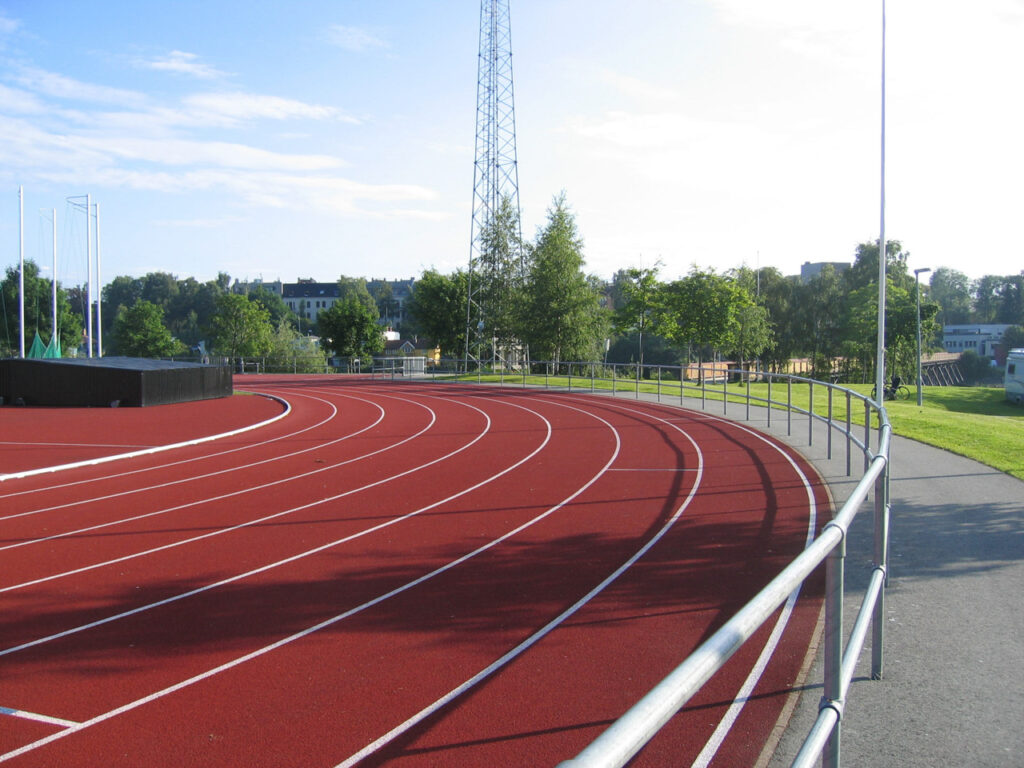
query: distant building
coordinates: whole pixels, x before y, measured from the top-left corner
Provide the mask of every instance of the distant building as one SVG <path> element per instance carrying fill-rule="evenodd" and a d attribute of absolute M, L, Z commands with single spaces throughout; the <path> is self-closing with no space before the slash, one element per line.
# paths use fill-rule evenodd
<path fill-rule="evenodd" d="M 280 280 L 264 282 L 261 277 L 251 281 L 240 281 L 236 279 L 230 289 L 232 293 L 246 295 L 257 289 L 262 288 L 279 296 L 282 295 L 283 285 Z"/>
<path fill-rule="evenodd" d="M 300 279 L 295 283 L 283 283 L 282 298 L 289 309 L 302 319 L 309 321 L 316 321 L 319 312 L 328 309 L 340 299 L 340 287 L 337 282 L 325 283 L 316 282 L 310 278 L 306 279 Z"/>
<path fill-rule="evenodd" d="M 850 268 L 851 265 L 847 262 L 804 262 L 801 267 L 800 276 L 801 283 L 806 284 L 819 275 L 826 266 L 832 266 L 838 275 Z"/>
<path fill-rule="evenodd" d="M 974 350 L 979 356 L 991 357 L 996 355 L 996 348 L 1001 342 L 1003 336 L 1010 324 L 974 324 L 972 325 L 944 325 L 943 330 L 943 348 L 948 352 L 959 354 L 967 350 Z"/>

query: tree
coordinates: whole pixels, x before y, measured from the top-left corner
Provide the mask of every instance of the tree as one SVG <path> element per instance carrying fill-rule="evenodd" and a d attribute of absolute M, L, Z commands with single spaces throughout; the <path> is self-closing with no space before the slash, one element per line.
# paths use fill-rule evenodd
<path fill-rule="evenodd" d="M 761 305 L 754 303 L 739 306 L 735 316 L 735 327 L 725 351 L 737 357 L 740 369 L 745 368 L 746 361 L 759 355 L 772 343 L 772 331 L 768 321 L 767 310 Z"/>
<path fill-rule="evenodd" d="M 37 332 L 45 340 L 52 336 L 53 313 L 51 280 L 40 277 L 38 266 L 32 260 L 26 260 L 24 279 L 25 329 L 26 350 Z M 19 323 L 19 271 L 17 267 L 7 267 L 3 282 L 0 286 L 0 312 L 3 316 L 3 328 L 0 332 L 0 355 L 18 353 L 20 340 Z M 78 348 L 82 342 L 83 323 L 80 315 L 74 312 L 68 294 L 58 284 L 57 297 L 57 312 L 58 336 L 63 350 L 72 350 Z"/>
<path fill-rule="evenodd" d="M 943 325 L 951 325 L 970 323 L 971 311 L 971 303 L 970 282 L 964 273 L 945 267 L 938 267 L 931 276 L 929 293 L 932 300 L 938 303 L 941 309 L 937 320 Z"/>
<path fill-rule="evenodd" d="M 466 271 L 457 270 L 450 275 L 444 275 L 434 270 L 426 270 L 415 283 L 408 305 L 408 311 L 416 330 L 433 340 L 441 350 L 442 354 L 456 357 L 461 356 L 465 348 L 466 318 L 466 309 L 468 297 L 468 284 Z"/>
<path fill-rule="evenodd" d="M 185 345 L 173 338 L 170 332 L 163 324 L 163 309 L 145 300 L 139 300 L 129 308 L 121 308 L 114 322 L 113 333 L 116 351 L 120 355 L 151 358 L 166 357 L 184 353 L 186 349 Z"/>
<path fill-rule="evenodd" d="M 649 333 L 657 307 L 657 300 L 660 295 L 660 284 L 657 277 L 661 263 L 657 262 L 652 268 L 630 268 L 618 271 L 612 280 L 618 297 L 615 305 L 613 326 L 617 332 L 626 334 L 633 333 L 637 336 L 637 362 L 642 368 L 644 361 L 643 344 L 644 336 Z"/>
<path fill-rule="evenodd" d="M 384 342 L 374 303 L 372 309 L 357 297 L 351 297 L 337 302 L 319 315 L 319 326 L 322 339 L 326 347 L 335 355 L 342 357 L 357 357 L 376 354 L 383 350 Z"/>
<path fill-rule="evenodd" d="M 660 333 L 678 344 L 706 346 L 718 349 L 730 347 L 736 328 L 737 314 L 741 308 L 753 304 L 753 300 L 747 292 L 728 277 L 717 274 L 712 270 L 705 273 L 693 266 L 688 276 L 664 285 L 658 311 L 657 324 Z"/>
<path fill-rule="evenodd" d="M 1020 348 L 1024 348 L 1024 326 L 1020 325 L 1016 325 L 1009 328 L 1004 332 L 1001 343 L 1005 353 L 1012 349 Z"/>
<path fill-rule="evenodd" d="M 343 275 L 338 278 L 339 292 L 339 299 L 343 301 L 349 299 L 356 299 L 379 317 L 379 312 L 377 308 L 377 302 L 370 293 L 368 289 L 366 280 L 363 278 L 354 278 Z"/>
<path fill-rule="evenodd" d="M 268 312 L 270 322 L 273 328 L 280 328 L 282 323 L 287 323 L 295 327 L 297 318 L 284 301 L 280 294 L 271 291 L 261 285 L 246 294 L 249 300 L 258 304 Z"/>
<path fill-rule="evenodd" d="M 594 360 L 607 324 L 601 312 L 598 297 L 583 271 L 582 242 L 578 234 L 574 217 L 567 205 L 563 193 L 555 198 L 549 211 L 547 225 L 538 234 L 527 279 L 523 288 L 517 312 L 518 337 L 529 345 L 532 355 L 557 363 L 564 360 Z"/>
<path fill-rule="evenodd" d="M 272 345 L 271 340 L 272 328 L 269 321 L 269 313 L 257 303 L 249 301 L 247 297 L 238 294 L 224 293 L 217 298 L 217 312 L 211 323 L 211 339 L 215 350 L 229 358 L 246 357 L 258 357 L 269 352 Z"/>
<path fill-rule="evenodd" d="M 271 338 L 271 348 L 267 355 L 267 370 L 300 373 L 314 373 L 323 372 L 326 368 L 326 357 L 313 339 L 298 333 L 288 320 L 281 320 Z"/>
<path fill-rule="evenodd" d="M 515 342 L 516 316 L 516 296 L 523 283 L 526 267 L 526 259 L 520 232 L 519 214 L 510 197 L 504 195 L 497 210 L 481 229 L 478 242 L 479 254 L 472 273 L 470 286 L 476 306 L 470 308 L 470 327 L 482 326 L 482 337 L 495 339 L 499 345 L 506 346 Z"/>

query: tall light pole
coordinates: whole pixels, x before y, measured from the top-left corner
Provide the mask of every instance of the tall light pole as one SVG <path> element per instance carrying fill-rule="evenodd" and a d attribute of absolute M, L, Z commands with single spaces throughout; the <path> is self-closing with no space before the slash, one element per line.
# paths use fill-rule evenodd
<path fill-rule="evenodd" d="M 922 386 L 921 349 L 922 345 L 921 330 L 920 293 L 919 274 L 931 272 L 931 268 L 914 269 L 915 283 L 917 326 L 917 403 L 919 407 L 923 404 Z"/>

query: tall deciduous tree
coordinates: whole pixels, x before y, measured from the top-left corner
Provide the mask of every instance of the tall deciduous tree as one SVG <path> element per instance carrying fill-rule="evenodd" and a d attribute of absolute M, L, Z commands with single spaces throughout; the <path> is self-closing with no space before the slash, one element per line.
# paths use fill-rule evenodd
<path fill-rule="evenodd" d="M 470 310 L 470 323 L 475 326 L 482 323 L 483 338 L 495 339 L 499 345 L 506 346 L 516 340 L 516 297 L 522 285 L 527 266 L 520 231 L 519 213 L 510 197 L 505 196 L 489 222 L 485 222 L 479 235 L 479 254 L 471 280 L 471 288 L 475 304 Z"/>
<path fill-rule="evenodd" d="M 211 335 L 214 348 L 220 353 L 231 358 L 244 357 L 257 357 L 268 353 L 272 347 L 271 336 L 273 330 L 270 324 L 268 311 L 258 304 L 239 294 L 224 293 L 217 298 L 217 314 L 213 317 L 211 325 Z"/>
<path fill-rule="evenodd" d="M 459 269 L 450 275 L 445 275 L 433 270 L 426 270 L 414 284 L 413 291 L 408 306 L 408 310 L 417 331 L 428 337 L 440 347 L 442 354 L 457 357 L 463 353 L 465 345 L 467 292 L 467 274 Z"/>
<path fill-rule="evenodd" d="M 637 361 L 641 367 L 644 362 L 643 344 L 645 336 L 649 335 L 655 316 L 661 286 L 657 276 L 661 262 L 657 262 L 653 267 L 643 268 L 630 268 L 618 271 L 613 281 L 618 297 L 614 313 L 614 327 L 617 332 L 625 334 L 635 333 L 637 337 Z"/>
<path fill-rule="evenodd" d="M 583 271 L 582 241 L 578 234 L 574 217 L 567 204 L 564 193 L 556 197 L 548 211 L 548 224 L 539 232 L 532 254 L 530 268 L 519 305 L 518 337 L 528 344 L 531 355 L 556 362 L 593 359 L 600 345 L 606 324 L 601 312 L 598 296 Z"/>
<path fill-rule="evenodd" d="M 939 322 L 945 325 L 967 324 L 971 319 L 971 307 L 970 281 L 964 273 L 945 267 L 939 267 L 932 273 L 930 281 L 930 297 L 940 305 Z"/>
<path fill-rule="evenodd" d="M 114 322 L 113 333 L 116 352 L 125 356 L 151 358 L 166 357 L 184 353 L 186 349 L 185 345 L 173 338 L 170 332 L 163 323 L 163 309 L 145 300 L 140 300 L 128 308 L 121 308 Z"/>
<path fill-rule="evenodd" d="M 328 309 L 319 313 L 319 328 L 324 345 L 335 355 L 343 357 L 356 357 L 375 354 L 383 350 L 383 335 L 380 327 L 375 303 L 370 307 L 357 297 L 352 297 L 336 302 Z"/>
<path fill-rule="evenodd" d="M 658 314 L 658 327 L 661 334 L 680 344 L 704 346 L 720 349 L 730 347 L 735 332 L 738 312 L 744 307 L 752 305 L 753 301 L 748 292 L 728 277 L 716 274 L 713 270 L 705 272 L 693 267 L 687 277 L 665 284 Z"/>

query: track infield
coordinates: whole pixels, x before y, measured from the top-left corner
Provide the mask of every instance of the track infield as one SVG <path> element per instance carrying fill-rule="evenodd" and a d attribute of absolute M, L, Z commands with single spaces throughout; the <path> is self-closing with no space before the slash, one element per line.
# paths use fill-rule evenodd
<path fill-rule="evenodd" d="M 229 431 L 229 437 L 118 461 L 0 482 L 0 762 L 29 766 L 375 766 L 553 765 L 574 755 L 675 666 L 791 560 L 830 516 L 828 493 L 810 464 L 774 439 L 705 413 L 607 397 L 467 386 L 383 383 L 332 377 L 236 377 L 236 387 L 267 395 L 140 409 L 33 409 L 36 430 L 19 432 L 18 469 L 65 463 L 118 446 L 176 443 Z M 815 580 L 718 674 L 634 761 L 633 766 L 755 764 L 796 682 L 821 607 L 820 581 Z M 29 410 L 4 408 L 0 417 L 6 436 L 9 417 Z"/>

